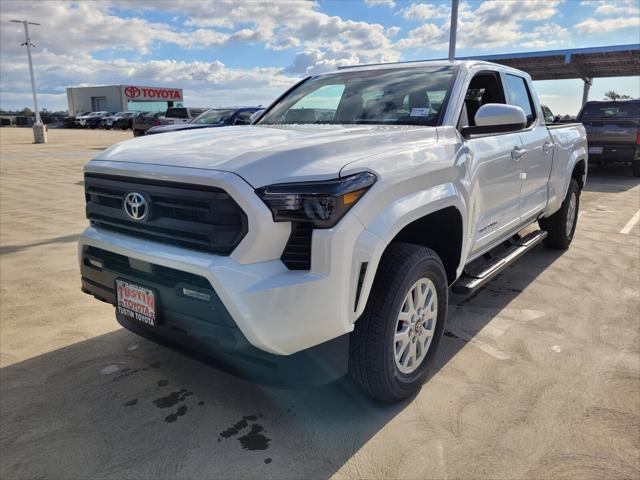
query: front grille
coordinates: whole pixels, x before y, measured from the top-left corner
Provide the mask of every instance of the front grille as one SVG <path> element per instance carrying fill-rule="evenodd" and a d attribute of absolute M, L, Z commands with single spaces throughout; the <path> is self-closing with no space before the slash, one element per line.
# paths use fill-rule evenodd
<path fill-rule="evenodd" d="M 311 267 L 311 246 L 313 229 L 311 223 L 292 222 L 291 229 L 291 233 L 289 239 L 281 256 L 281 260 L 289 270 L 309 270 Z"/>
<path fill-rule="evenodd" d="M 85 174 L 86 215 L 94 226 L 137 237 L 187 248 L 211 252 L 228 256 L 240 242 L 248 230 L 246 215 L 234 200 L 222 189 L 213 187 L 142 179 L 127 179 L 123 177 L 91 174 Z M 147 197 L 151 205 L 151 215 L 143 221 L 135 221 L 128 217 L 123 210 L 123 199 L 130 192 L 137 192 Z"/>

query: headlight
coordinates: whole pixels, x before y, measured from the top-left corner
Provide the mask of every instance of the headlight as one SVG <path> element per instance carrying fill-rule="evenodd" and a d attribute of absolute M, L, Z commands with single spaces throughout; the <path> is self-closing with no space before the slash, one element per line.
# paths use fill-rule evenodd
<path fill-rule="evenodd" d="M 363 172 L 343 178 L 327 181 L 293 183 L 273 185 L 257 189 L 256 192 L 271 210 L 275 222 L 292 221 L 311 222 L 316 228 L 332 228 L 348 212 L 375 182 L 378 178 L 370 172 Z"/>

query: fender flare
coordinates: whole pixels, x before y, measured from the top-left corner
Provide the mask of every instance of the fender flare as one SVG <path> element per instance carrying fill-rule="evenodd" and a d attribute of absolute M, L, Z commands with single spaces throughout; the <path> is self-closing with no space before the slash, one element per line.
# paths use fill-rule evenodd
<path fill-rule="evenodd" d="M 585 148 L 578 148 L 572 152 L 564 170 L 554 173 L 563 182 L 549 182 L 549 202 L 543 216 L 547 217 L 556 212 L 561 206 L 566 196 L 572 176 L 574 170 L 580 161 L 584 162 L 583 184 L 586 183 L 588 164 L 588 155 Z"/>
<path fill-rule="evenodd" d="M 352 267 L 352 285 L 357 285 L 359 280 L 360 268 L 363 262 L 367 262 L 368 266 L 360 290 L 357 303 L 350 316 L 350 320 L 354 323 L 363 312 L 368 300 L 379 263 L 384 252 L 387 247 L 401 230 L 413 222 L 438 211 L 451 207 L 455 208 L 460 214 L 462 221 L 462 249 L 458 274 L 461 270 L 465 260 L 462 253 L 466 251 L 467 245 L 466 204 L 463 196 L 454 183 L 450 182 L 424 190 L 418 191 L 397 199 L 391 203 L 374 218 L 360 235 L 355 245 Z"/>

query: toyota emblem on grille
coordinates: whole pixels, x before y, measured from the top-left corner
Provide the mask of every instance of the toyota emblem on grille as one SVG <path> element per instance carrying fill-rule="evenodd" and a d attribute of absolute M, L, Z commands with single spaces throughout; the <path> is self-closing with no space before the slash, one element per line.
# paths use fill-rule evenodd
<path fill-rule="evenodd" d="M 150 205 L 147 199 L 142 194 L 135 192 L 131 192 L 125 196 L 123 204 L 123 209 L 127 216 L 136 221 L 143 221 L 148 218 L 150 211 Z"/>

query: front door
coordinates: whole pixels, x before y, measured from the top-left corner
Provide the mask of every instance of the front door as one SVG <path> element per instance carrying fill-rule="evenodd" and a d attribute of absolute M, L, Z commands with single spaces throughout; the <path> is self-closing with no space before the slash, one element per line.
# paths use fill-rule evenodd
<path fill-rule="evenodd" d="M 470 186 L 469 209 L 470 257 L 479 254 L 491 247 L 520 224 L 520 201 L 522 166 L 521 159 L 523 148 L 519 133 L 501 133 L 471 138 L 464 141 L 464 146 L 468 147 L 469 178 L 474 179 Z M 482 105 L 497 103 L 507 104 L 501 75 L 494 71 L 480 71 L 474 75 L 469 84 L 465 97 L 465 102 L 459 121 L 459 127 L 475 126 L 475 114 Z"/>
<path fill-rule="evenodd" d="M 471 191 L 470 203 L 473 229 L 472 256 L 489 248 L 520 224 L 520 202 L 522 165 L 521 154 L 523 146 L 518 132 L 474 138 L 467 140 L 469 151 L 474 153 L 470 161 L 470 177 L 476 179 Z"/>

